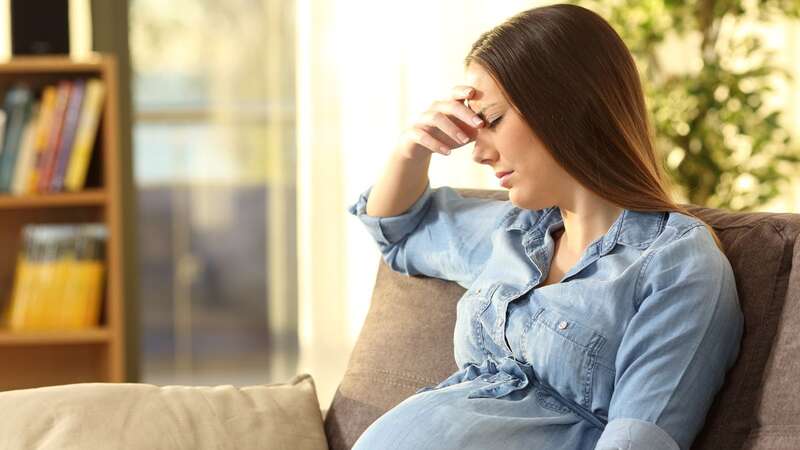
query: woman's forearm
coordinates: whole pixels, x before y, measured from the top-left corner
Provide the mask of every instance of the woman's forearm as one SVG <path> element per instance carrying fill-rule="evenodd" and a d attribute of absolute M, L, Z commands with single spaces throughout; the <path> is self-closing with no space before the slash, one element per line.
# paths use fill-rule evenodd
<path fill-rule="evenodd" d="M 366 213 L 371 216 L 380 217 L 387 217 L 399 215 L 408 210 L 419 198 L 424 193 L 428 180 L 428 172 L 432 153 L 428 150 L 413 143 L 404 143 L 397 147 L 390 157 L 383 173 L 371 189 L 366 207 Z"/>

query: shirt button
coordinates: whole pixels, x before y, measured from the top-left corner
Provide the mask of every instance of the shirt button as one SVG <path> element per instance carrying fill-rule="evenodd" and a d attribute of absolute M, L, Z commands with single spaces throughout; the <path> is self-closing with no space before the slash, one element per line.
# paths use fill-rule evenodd
<path fill-rule="evenodd" d="M 476 291 L 477 294 L 480 294 L 481 293 L 481 289 L 479 287 Z"/>
<path fill-rule="evenodd" d="M 558 324 L 558 328 L 562 330 L 567 328 L 568 326 L 568 322 L 566 321 L 562 321 Z"/>

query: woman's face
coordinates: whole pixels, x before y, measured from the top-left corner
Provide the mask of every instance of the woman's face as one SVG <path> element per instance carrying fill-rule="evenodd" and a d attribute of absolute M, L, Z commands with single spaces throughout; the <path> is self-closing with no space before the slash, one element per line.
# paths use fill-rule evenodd
<path fill-rule="evenodd" d="M 555 161 L 542 143 L 516 110 L 505 97 L 503 91 L 486 70 L 478 64 L 472 63 L 467 67 L 465 84 L 474 88 L 475 92 L 468 102 L 469 108 L 481 115 L 485 122 L 485 126 L 474 130 L 475 143 L 473 158 L 477 163 L 489 165 L 495 173 L 513 171 L 508 179 L 509 199 L 515 206 L 533 210 L 543 209 L 560 203 L 564 194 L 571 189 L 573 179 Z"/>

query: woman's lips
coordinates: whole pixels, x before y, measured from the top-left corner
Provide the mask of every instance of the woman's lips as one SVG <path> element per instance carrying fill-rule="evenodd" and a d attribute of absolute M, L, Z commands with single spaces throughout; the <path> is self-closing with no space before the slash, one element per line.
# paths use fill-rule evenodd
<path fill-rule="evenodd" d="M 510 176 L 513 174 L 513 170 L 512 172 L 508 172 L 501 176 L 500 181 L 500 185 L 506 188 L 510 188 L 509 181 Z"/>

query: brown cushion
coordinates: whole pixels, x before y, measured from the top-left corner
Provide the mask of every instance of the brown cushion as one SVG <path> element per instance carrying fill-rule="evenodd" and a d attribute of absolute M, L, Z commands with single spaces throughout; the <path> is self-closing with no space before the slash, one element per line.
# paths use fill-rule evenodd
<path fill-rule="evenodd" d="M 761 394 L 760 387 L 763 382 L 765 368 L 772 348 L 787 296 L 787 289 L 797 237 L 800 232 L 800 215 L 768 213 L 736 213 L 706 208 L 690 207 L 690 211 L 714 227 L 718 234 L 735 273 L 740 302 L 745 318 L 745 329 L 739 358 L 727 375 L 725 384 L 716 397 L 703 428 L 694 443 L 692 449 L 741 449 L 749 434 L 758 424 L 756 410 Z M 798 434 L 795 448 L 800 448 L 800 434 Z"/>
<path fill-rule="evenodd" d="M 331 450 L 349 449 L 365 429 L 382 414 L 412 394 L 420 387 L 437 383 L 456 370 L 453 353 L 453 336 L 456 303 L 465 290 L 455 283 L 424 277 L 408 277 L 392 271 L 381 259 L 370 308 L 364 326 L 353 350 L 347 370 L 326 416 L 325 428 Z M 746 438 L 757 423 L 756 408 L 760 394 L 759 390 L 786 296 L 795 239 L 800 231 L 800 215 L 765 213 L 737 213 L 691 206 L 690 210 L 716 228 L 737 278 L 737 285 L 746 322 L 741 354 L 716 399 L 703 430 L 697 438 L 694 449 L 741 449 Z M 459 189 L 462 195 L 507 200 L 507 191 Z M 788 373 L 775 368 L 784 377 L 770 385 L 778 393 L 791 394 Z M 763 420 L 774 417 L 765 409 L 758 418 Z M 795 364 L 800 356 L 794 347 Z"/>
<path fill-rule="evenodd" d="M 798 376 L 800 372 L 800 300 L 800 239 L 795 239 L 792 267 L 786 298 L 786 302 L 780 320 L 775 341 L 763 377 L 762 392 L 758 400 L 755 419 L 757 426 L 751 430 L 748 439 L 743 448 L 750 450 L 800 449 L 800 393 L 798 386 Z"/>
<path fill-rule="evenodd" d="M 370 308 L 352 354 L 345 374 L 326 415 L 325 427 L 330 449 L 349 449 L 365 429 L 383 413 L 414 393 L 421 386 L 436 384 L 456 370 L 452 346 L 456 303 L 465 290 L 455 283 L 432 278 L 408 277 L 392 271 L 381 259 Z"/>

